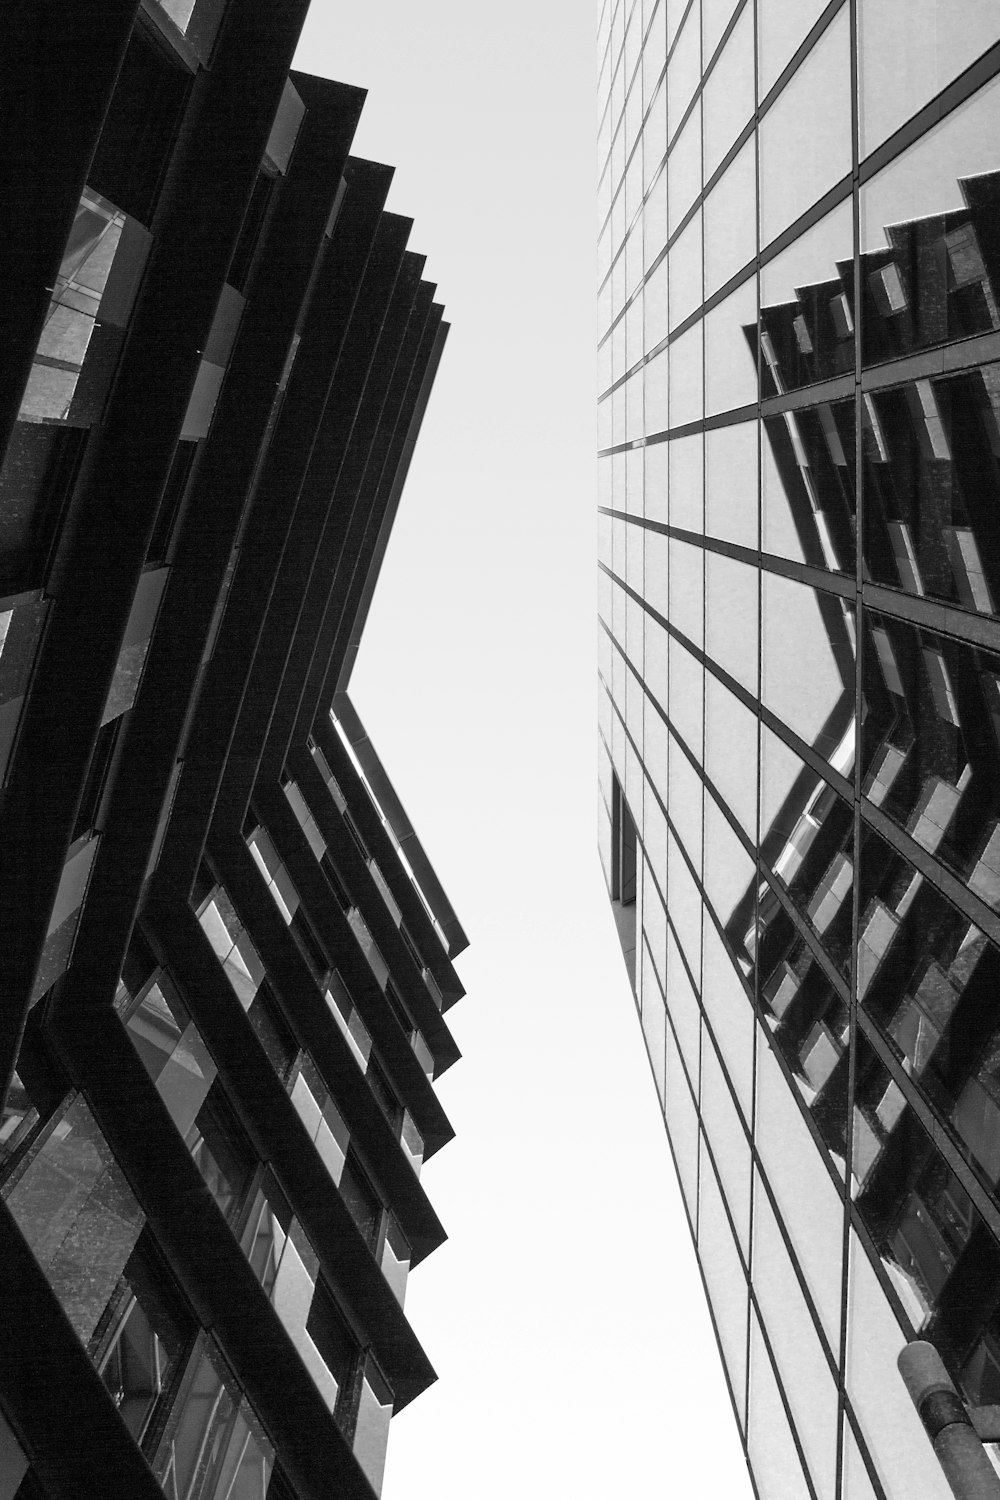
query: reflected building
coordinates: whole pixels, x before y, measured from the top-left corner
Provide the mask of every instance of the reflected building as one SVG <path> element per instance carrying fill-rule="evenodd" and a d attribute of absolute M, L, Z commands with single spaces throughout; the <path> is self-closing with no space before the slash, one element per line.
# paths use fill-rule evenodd
<path fill-rule="evenodd" d="M 458 1056 L 445 1013 L 463 991 L 452 962 L 466 940 L 350 700 L 349 675 L 447 330 L 405 219 L 384 210 L 392 170 L 348 155 L 364 92 L 289 71 L 306 3 L 269 8 L 264 32 L 258 0 L 87 0 L 71 7 L 45 1 L 4 29 L 5 181 L 16 229 L 0 250 L 8 288 L 0 414 L 0 878 L 2 889 L 0 1203 L 0 1495 L 6 1500 L 74 1500 L 99 1493 L 192 1500 L 369 1500 L 380 1488 L 390 1418 L 435 1378 L 402 1306 L 408 1274 L 445 1236 L 419 1180 L 420 1165 L 452 1136 L 432 1083 Z"/>
<path fill-rule="evenodd" d="M 895 1365 L 899 1348 L 918 1335 L 935 1343 L 969 1405 L 1000 1401 L 1000 546 L 1000 19 L 983 5 L 702 0 L 609 2 L 600 9 L 600 850 L 754 1489 L 764 1500 L 950 1494 Z"/>

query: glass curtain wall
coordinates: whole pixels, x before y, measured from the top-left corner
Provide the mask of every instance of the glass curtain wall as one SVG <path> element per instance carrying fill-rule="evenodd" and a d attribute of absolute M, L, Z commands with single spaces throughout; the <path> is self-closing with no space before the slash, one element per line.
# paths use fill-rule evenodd
<path fill-rule="evenodd" d="M 1000 1400 L 1000 1024 L 993 1001 L 1000 971 L 1000 552 L 993 537 L 1000 505 L 1000 12 L 975 0 L 607 0 L 598 7 L 600 846 L 611 897 L 621 907 L 622 828 L 636 828 L 634 992 L 736 1413 L 759 1495 L 776 1499 L 950 1494 L 895 1368 L 898 1349 L 916 1335 L 933 1340 L 970 1403 Z"/>

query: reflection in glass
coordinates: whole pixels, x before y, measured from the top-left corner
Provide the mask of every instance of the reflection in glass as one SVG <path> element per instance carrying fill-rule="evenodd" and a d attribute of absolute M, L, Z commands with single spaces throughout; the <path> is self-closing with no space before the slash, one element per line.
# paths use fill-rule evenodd
<path fill-rule="evenodd" d="M 908 1336 L 901 1327 L 881 1287 L 858 1234 L 850 1232 L 850 1258 L 846 1380 L 847 1392 L 888 1500 L 911 1500 L 916 1493 L 931 1500 L 951 1500 L 951 1492 L 912 1400 L 899 1377 L 896 1365 L 898 1353 Z"/>

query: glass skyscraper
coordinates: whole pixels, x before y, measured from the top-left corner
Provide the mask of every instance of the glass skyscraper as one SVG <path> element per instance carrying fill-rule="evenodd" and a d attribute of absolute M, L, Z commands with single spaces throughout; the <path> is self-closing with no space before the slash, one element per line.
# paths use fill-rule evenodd
<path fill-rule="evenodd" d="M 1000 279 L 1000 8 L 978 0 L 605 0 L 599 11 L 600 850 L 737 1419 L 758 1494 L 768 1500 L 946 1497 L 951 1493 L 895 1366 L 899 1349 L 916 1336 L 935 1343 L 969 1405 L 1000 1402 Z"/>

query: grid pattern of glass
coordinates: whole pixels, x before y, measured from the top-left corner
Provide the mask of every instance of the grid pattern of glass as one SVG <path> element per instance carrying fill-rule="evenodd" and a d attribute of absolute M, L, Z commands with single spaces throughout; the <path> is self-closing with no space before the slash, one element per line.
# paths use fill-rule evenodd
<path fill-rule="evenodd" d="M 598 25 L 600 850 L 737 1419 L 759 1496 L 832 1500 L 950 1494 L 895 1365 L 899 1348 L 916 1335 L 934 1341 L 970 1404 L 1000 1401 L 1000 908 L 1000 155 L 1000 12 L 972 0 L 601 0 Z"/>

